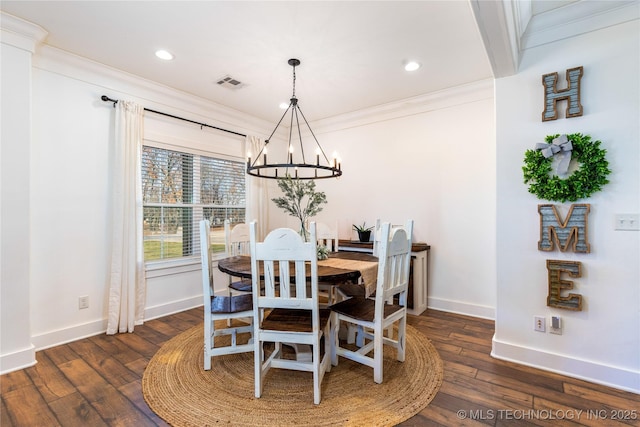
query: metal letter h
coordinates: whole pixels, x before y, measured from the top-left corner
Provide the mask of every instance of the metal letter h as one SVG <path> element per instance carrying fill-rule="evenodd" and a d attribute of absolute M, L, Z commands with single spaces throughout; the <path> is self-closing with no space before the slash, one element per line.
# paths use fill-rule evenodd
<path fill-rule="evenodd" d="M 580 101 L 580 81 L 583 74 L 583 66 L 566 70 L 566 79 L 568 83 L 568 88 L 561 90 L 557 89 L 558 72 L 542 75 L 542 83 L 544 87 L 544 102 L 545 108 L 542 114 L 542 121 L 557 120 L 558 114 L 556 107 L 557 102 L 566 99 L 568 103 L 565 114 L 566 118 L 582 116 L 583 110 Z"/>

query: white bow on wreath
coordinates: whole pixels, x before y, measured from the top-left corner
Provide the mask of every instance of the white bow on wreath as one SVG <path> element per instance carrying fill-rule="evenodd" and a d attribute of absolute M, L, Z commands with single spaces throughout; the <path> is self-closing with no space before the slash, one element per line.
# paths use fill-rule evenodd
<path fill-rule="evenodd" d="M 552 144 L 542 143 L 537 143 L 535 149 L 540 151 L 545 158 L 548 158 L 557 154 L 560 154 L 560 160 L 556 167 L 556 175 L 563 175 L 567 174 L 571 158 L 572 145 L 566 134 L 564 134 L 552 140 Z"/>

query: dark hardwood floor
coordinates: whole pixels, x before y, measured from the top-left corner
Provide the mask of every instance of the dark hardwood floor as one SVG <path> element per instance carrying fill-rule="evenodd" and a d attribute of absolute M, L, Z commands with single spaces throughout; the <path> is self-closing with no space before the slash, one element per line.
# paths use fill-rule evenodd
<path fill-rule="evenodd" d="M 401 426 L 522 425 L 537 425 L 640 426 L 640 395 L 634 394 L 491 358 L 490 353 L 494 325 L 492 321 L 429 310 L 421 316 L 409 316 L 409 323 L 429 337 L 439 352 L 444 363 L 444 379 L 441 389 L 429 406 Z M 136 328 L 135 333 L 112 336 L 99 335 L 38 352 L 36 366 L 1 376 L 0 426 L 166 426 L 147 406 L 141 393 L 141 378 L 148 361 L 164 342 L 202 321 L 201 307 L 148 322 Z"/>

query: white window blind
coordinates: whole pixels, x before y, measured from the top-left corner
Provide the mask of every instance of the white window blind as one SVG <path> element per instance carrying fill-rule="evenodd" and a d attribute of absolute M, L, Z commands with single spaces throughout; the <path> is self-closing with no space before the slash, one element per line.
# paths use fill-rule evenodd
<path fill-rule="evenodd" d="M 245 164 L 241 162 L 206 156 L 201 154 L 184 152 L 149 146 L 143 146 L 142 161 L 142 181 L 145 261 L 152 261 L 200 256 L 199 221 L 204 218 L 211 222 L 211 239 L 213 252 L 224 252 L 224 221 L 229 218 L 232 223 L 245 222 Z"/>

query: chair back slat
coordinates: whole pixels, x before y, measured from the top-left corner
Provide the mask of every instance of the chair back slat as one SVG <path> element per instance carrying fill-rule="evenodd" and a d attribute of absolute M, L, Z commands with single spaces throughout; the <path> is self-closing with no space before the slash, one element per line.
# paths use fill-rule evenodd
<path fill-rule="evenodd" d="M 263 264 L 265 296 L 270 297 L 275 297 L 276 293 L 276 284 L 279 279 L 277 278 L 275 273 L 276 269 L 273 261 L 266 260 Z"/>
<path fill-rule="evenodd" d="M 295 261 L 295 290 L 296 294 L 300 299 L 304 299 L 308 298 L 307 291 L 307 285 L 306 272 L 306 265 L 305 261 Z M 317 254 L 316 257 L 317 260 Z"/>

